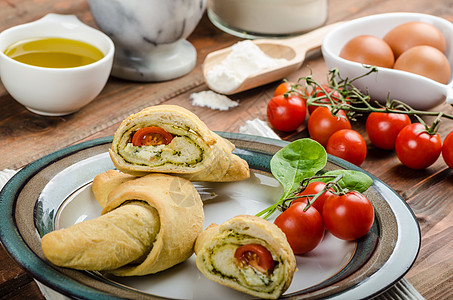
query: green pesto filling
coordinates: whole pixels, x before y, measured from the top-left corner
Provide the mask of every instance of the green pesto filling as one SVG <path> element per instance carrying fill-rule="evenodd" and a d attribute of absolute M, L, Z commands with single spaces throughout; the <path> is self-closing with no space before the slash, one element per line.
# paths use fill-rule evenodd
<path fill-rule="evenodd" d="M 166 130 L 170 132 L 174 139 L 178 138 L 182 139 L 193 147 L 197 153 L 196 157 L 189 161 L 182 161 L 172 160 L 171 157 L 180 158 L 184 156 L 184 149 L 169 149 L 168 145 L 148 146 L 128 146 L 132 139 L 133 134 L 142 127 L 132 128 L 132 133 L 128 139 L 123 153 L 120 153 L 126 163 L 142 166 L 159 167 L 169 164 L 189 168 L 193 168 L 198 164 L 204 160 L 205 153 L 203 149 L 193 140 L 193 136 L 199 136 L 198 134 L 189 128 L 185 128 L 171 125 L 171 130 Z M 139 153 L 142 153 L 148 149 L 152 160 L 146 160 L 140 157 Z M 128 147 L 132 147 L 131 152 L 124 153 Z M 165 159 L 163 156 L 163 151 L 168 151 L 165 156 Z M 135 155 L 134 160 L 130 155 Z M 187 132 L 192 134 L 183 134 Z M 148 125 L 151 126 L 158 126 L 156 125 Z M 152 163 L 148 162 L 152 161 Z"/>
<path fill-rule="evenodd" d="M 227 231 L 224 235 L 214 246 L 208 249 L 208 255 L 203 257 L 204 262 L 208 267 L 209 271 L 216 276 L 224 279 L 228 279 L 234 281 L 245 288 L 259 292 L 263 292 L 271 295 L 275 289 L 283 284 L 285 280 L 284 276 L 278 276 L 274 273 L 281 273 L 281 269 L 283 266 L 281 256 L 276 257 L 273 255 L 276 262 L 273 273 L 268 275 L 263 274 L 260 272 L 249 266 L 243 269 L 239 268 L 239 272 L 238 276 L 223 273 L 212 259 L 218 251 L 222 251 L 226 248 L 234 247 L 235 249 L 240 246 L 252 243 L 260 243 L 270 249 L 270 246 L 264 241 L 252 236 L 231 231 Z M 245 275 L 250 275 L 253 273 L 252 275 L 259 279 L 260 283 L 252 285 L 247 283 L 248 282 L 245 278 Z"/>

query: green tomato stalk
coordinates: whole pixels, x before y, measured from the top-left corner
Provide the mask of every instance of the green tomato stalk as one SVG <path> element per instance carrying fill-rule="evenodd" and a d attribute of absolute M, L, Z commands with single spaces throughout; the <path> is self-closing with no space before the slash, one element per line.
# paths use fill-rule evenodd
<path fill-rule="evenodd" d="M 376 67 L 369 67 L 369 71 L 361 76 L 351 79 L 343 79 L 336 68 L 329 70 L 328 86 L 332 91 L 327 91 L 324 86 L 318 83 L 313 79 L 311 74 L 307 76 L 299 78 L 298 82 L 292 85 L 292 89 L 287 93 L 296 93 L 307 100 L 307 105 L 318 106 L 322 106 L 330 108 L 333 115 L 337 115 L 338 111 L 343 110 L 351 120 L 355 120 L 355 117 L 364 113 L 369 113 L 373 112 L 380 113 L 391 113 L 406 114 L 414 117 L 425 126 L 426 132 L 432 135 L 437 133 L 442 118 L 453 120 L 453 115 L 446 114 L 442 112 L 416 110 L 404 103 L 396 99 L 390 100 L 388 97 L 385 106 L 376 101 L 372 101 L 367 91 L 365 94 L 353 85 L 353 81 L 379 71 Z M 438 116 L 429 126 L 420 116 Z M 316 96 L 315 90 L 321 91 L 325 94 L 321 96 Z M 307 93 L 310 89 L 312 93 Z"/>
<path fill-rule="evenodd" d="M 307 180 L 309 181 L 314 179 L 328 183 L 332 181 L 339 186 L 336 190 L 339 191 L 345 188 L 362 192 L 366 190 L 371 185 L 373 181 L 369 176 L 364 173 L 359 171 L 339 169 L 326 172 L 323 170 L 327 163 L 327 154 L 325 149 L 317 142 L 308 138 L 304 138 L 292 142 L 287 145 L 274 154 L 270 162 L 270 168 L 273 175 L 281 184 L 284 190 L 280 199 L 272 205 L 256 214 L 265 219 L 272 215 L 276 210 L 281 209 L 287 199 L 294 197 L 302 188 L 301 186 L 308 184 Z"/>

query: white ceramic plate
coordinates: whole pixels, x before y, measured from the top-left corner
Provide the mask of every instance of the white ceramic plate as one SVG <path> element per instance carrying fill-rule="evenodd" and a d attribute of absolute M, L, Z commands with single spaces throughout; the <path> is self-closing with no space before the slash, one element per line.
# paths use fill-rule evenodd
<path fill-rule="evenodd" d="M 101 210 L 91 192 L 91 180 L 98 174 L 113 167 L 107 152 L 112 138 L 105 138 L 73 146 L 47 156 L 27 166 L 8 183 L 0 195 L 0 213 L 9 217 L 0 219 L 0 237 L 7 251 L 41 283 L 67 296 L 84 299 L 116 299 L 121 298 L 138 299 L 249 299 L 249 296 L 207 280 L 196 268 L 194 255 L 185 262 L 163 272 L 142 277 L 120 278 L 93 273 L 55 267 L 45 259 L 40 248 L 40 237 L 49 231 L 99 216 Z M 420 245 L 420 231 L 414 216 L 404 201 L 382 182 L 370 175 L 375 182 L 366 193 L 376 210 L 376 222 L 368 235 L 356 242 L 346 242 L 327 234 L 321 245 L 309 254 L 297 257 L 298 269 L 290 287 L 283 297 L 298 299 L 309 298 L 365 298 L 382 292 L 402 277 L 415 261 Z M 242 182 L 228 183 L 195 183 L 204 201 L 206 227 L 213 222 L 220 223 L 238 214 L 254 214 L 270 205 L 280 197 L 282 190 L 280 185 L 269 172 L 269 160 L 286 142 L 237 134 L 220 133 L 237 145 L 236 153 L 248 161 L 252 171 L 251 178 Z M 326 169 L 346 168 L 361 170 L 343 161 L 330 157 Z"/>

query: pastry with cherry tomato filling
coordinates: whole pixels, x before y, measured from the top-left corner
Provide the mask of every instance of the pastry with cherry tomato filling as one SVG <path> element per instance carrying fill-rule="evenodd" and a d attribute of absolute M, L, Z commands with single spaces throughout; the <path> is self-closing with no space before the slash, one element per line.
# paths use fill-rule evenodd
<path fill-rule="evenodd" d="M 249 177 L 249 167 L 246 161 L 232 153 L 235 147 L 231 142 L 221 137 L 209 129 L 195 114 L 184 108 L 173 105 L 160 105 L 147 108 L 125 119 L 115 133 L 110 152 L 110 156 L 116 168 L 122 172 L 134 175 L 144 175 L 154 172 L 176 174 L 192 181 L 207 181 L 220 182 L 241 180 Z"/>
<path fill-rule="evenodd" d="M 196 263 L 198 269 L 209 279 L 223 285 L 259 298 L 272 299 L 277 299 L 286 291 L 292 280 L 296 267 L 296 262 L 294 254 L 283 232 L 274 224 L 259 217 L 248 215 L 241 215 L 233 218 L 220 225 L 213 224 L 206 229 L 198 238 L 195 245 Z"/>

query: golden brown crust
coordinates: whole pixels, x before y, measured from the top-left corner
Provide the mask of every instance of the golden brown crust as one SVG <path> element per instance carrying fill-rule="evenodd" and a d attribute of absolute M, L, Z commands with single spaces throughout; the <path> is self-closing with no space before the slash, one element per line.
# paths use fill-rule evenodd
<path fill-rule="evenodd" d="M 204 223 L 203 205 L 200 196 L 191 182 L 179 177 L 162 174 L 152 174 L 139 178 L 129 180 L 112 188 L 101 216 L 95 219 L 76 224 L 66 229 L 54 231 L 45 235 L 42 240 L 42 248 L 45 256 L 53 263 L 60 266 L 78 269 L 105 271 L 118 276 L 135 276 L 155 273 L 169 268 L 189 258 L 193 253 L 194 242 L 203 229 Z M 125 178 L 120 172 L 107 172 L 108 183 L 118 183 L 117 178 Z"/>
<path fill-rule="evenodd" d="M 195 245 L 196 263 L 199 270 L 209 279 L 221 284 L 257 297 L 263 298 L 276 299 L 288 288 L 291 283 L 293 275 L 296 269 L 296 263 L 294 255 L 284 233 L 274 224 L 259 217 L 247 215 L 240 215 L 229 220 L 220 225 L 213 224 L 206 229 L 198 238 Z M 219 255 L 220 259 L 214 257 L 214 252 L 228 248 L 223 245 L 231 243 L 230 249 L 224 253 L 232 255 L 234 249 L 239 245 L 251 243 L 251 242 L 260 244 L 266 247 L 278 261 L 272 280 L 271 286 L 257 286 L 249 285 L 241 278 L 245 273 L 231 271 L 231 265 L 235 264 L 234 257 L 229 258 L 227 255 Z M 222 268 L 230 272 L 227 277 L 222 275 Z M 234 279 L 234 274 L 239 276 Z M 242 267 L 236 266 L 240 270 Z"/>
<path fill-rule="evenodd" d="M 125 173 L 141 176 L 153 172 L 176 174 L 192 181 L 236 181 L 250 177 L 248 163 L 232 153 L 235 147 L 232 143 L 213 132 L 195 114 L 184 108 L 173 105 L 159 105 L 147 108 L 125 119 L 120 125 L 115 134 L 109 154 L 116 168 Z M 177 145 L 178 139 L 173 139 L 172 143 L 166 146 L 166 154 L 172 152 L 182 154 L 181 160 L 176 162 L 167 159 L 160 153 L 155 157 L 153 153 L 150 159 L 146 159 L 125 151 L 132 136 L 138 129 L 150 126 L 158 126 L 169 132 L 174 136 L 181 137 L 179 141 L 184 140 L 182 143 L 186 142 L 187 147 Z M 187 161 L 184 155 L 188 154 Z M 180 158 L 174 157 L 175 161 Z"/>
<path fill-rule="evenodd" d="M 191 182 L 180 177 L 161 174 L 151 174 L 146 176 L 124 183 L 110 193 L 107 206 L 103 209 L 103 214 L 107 213 L 126 202 L 132 200 L 143 201 L 158 211 L 160 222 L 160 230 L 155 239 L 153 247 L 143 262 L 138 265 L 128 265 L 112 271 L 111 273 L 118 276 L 134 276 L 155 273 L 166 269 L 189 258 L 193 253 L 194 242 L 203 229 L 204 223 L 204 215 L 202 202 L 200 196 Z"/>
<path fill-rule="evenodd" d="M 108 196 L 112 190 L 120 185 L 125 182 L 135 179 L 137 177 L 129 174 L 126 174 L 116 170 L 107 170 L 107 171 L 97 175 L 94 179 L 92 185 L 92 190 L 95 197 L 98 202 L 103 209 L 107 203 Z"/>
<path fill-rule="evenodd" d="M 148 253 L 159 230 L 159 217 L 156 210 L 148 205 L 138 202 L 133 202 L 95 219 L 78 223 L 65 229 L 53 231 L 43 236 L 41 245 L 44 255 L 55 265 L 77 269 L 99 271 L 116 269 L 129 263 L 135 262 L 142 257 L 144 253 Z"/>

